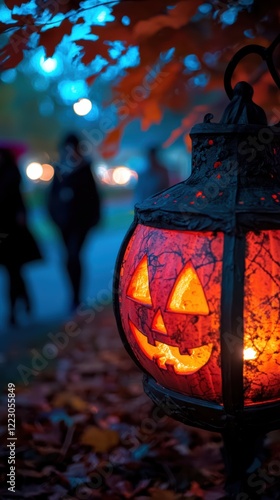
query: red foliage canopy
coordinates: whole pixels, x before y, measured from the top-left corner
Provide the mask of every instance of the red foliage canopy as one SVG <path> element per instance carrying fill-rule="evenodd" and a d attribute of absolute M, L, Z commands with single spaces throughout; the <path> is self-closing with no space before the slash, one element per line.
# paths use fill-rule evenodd
<path fill-rule="evenodd" d="M 136 67 L 130 67 L 115 80 L 112 87 L 112 101 L 117 103 L 119 117 L 118 132 L 112 130 L 107 136 L 103 146 L 113 151 L 115 142 L 128 122 L 137 117 L 141 119 L 143 131 L 147 129 L 150 125 L 160 123 L 164 109 L 183 112 L 186 116 L 191 112 L 196 104 L 201 104 L 202 99 L 197 99 L 198 95 L 222 88 L 224 70 L 230 58 L 242 46 L 252 43 L 268 46 L 279 32 L 280 6 L 278 0 L 267 2 L 256 0 L 250 2 L 238 2 L 216 0 L 210 4 L 209 12 L 205 13 L 201 7 L 203 0 L 124 0 L 116 4 L 112 2 L 97 3 L 88 7 L 81 7 L 82 2 L 78 0 L 35 0 L 36 15 L 17 14 L 12 11 L 17 6 L 26 7 L 27 1 L 4 1 L 11 10 L 14 23 L 0 23 L 0 33 L 7 33 L 6 42 L 0 50 L 0 71 L 16 67 L 33 47 L 29 44 L 31 35 L 36 33 L 38 37 L 38 46 L 43 46 L 47 56 L 51 56 L 65 35 L 71 35 L 74 24 L 83 24 L 85 20 L 85 12 L 103 5 L 110 8 L 114 20 L 103 24 L 90 24 L 90 33 L 98 37 L 96 41 L 87 39 L 75 40 L 80 49 L 80 59 L 87 67 L 98 54 L 112 64 L 108 42 L 123 41 L 123 54 L 132 46 L 139 46 L 140 64 Z M 260 60 L 253 57 L 244 60 L 238 67 L 237 76 L 254 84 L 256 101 L 266 109 L 275 108 L 277 89 Z M 195 54 L 199 62 L 199 68 L 189 72 L 183 60 L 189 54 Z M 201 86 L 193 83 L 195 76 L 200 74 L 208 75 L 205 84 Z M 91 85 L 99 75 L 106 70 L 106 66 L 87 78 Z M 50 19 L 46 24 L 40 21 L 42 15 L 47 9 L 50 14 Z M 182 121 L 182 128 L 177 130 L 176 137 L 186 130 L 186 121 Z M 60 25 L 52 20 L 59 14 L 63 14 Z M 172 59 L 165 59 L 164 54 L 173 49 Z M 279 50 L 275 50 L 275 61 L 279 68 Z M 236 20 L 228 21 L 226 15 L 236 16 Z M 128 23 L 123 22 L 124 16 L 129 19 Z"/>

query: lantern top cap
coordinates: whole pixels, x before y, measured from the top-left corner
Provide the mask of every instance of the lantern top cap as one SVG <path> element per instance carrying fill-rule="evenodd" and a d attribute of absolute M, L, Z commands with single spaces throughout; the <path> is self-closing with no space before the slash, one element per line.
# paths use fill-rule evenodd
<path fill-rule="evenodd" d="M 254 92 L 252 86 L 248 83 L 244 81 L 238 82 L 233 89 L 231 83 L 234 71 L 239 62 L 246 56 L 253 53 L 260 55 L 262 59 L 266 62 L 268 69 L 276 85 L 280 88 L 280 77 L 274 64 L 273 55 L 276 48 L 280 43 L 280 33 L 267 48 L 256 44 L 251 44 L 241 48 L 233 57 L 230 61 L 226 69 L 224 77 L 224 84 L 225 90 L 230 100 L 230 102 L 226 108 L 219 123 L 211 123 L 213 116 L 210 112 L 205 115 L 203 124 L 195 125 L 192 129 L 190 134 L 208 131 L 220 133 L 246 133 L 263 126 L 267 127 L 268 123 L 265 111 L 252 100 Z M 274 132 L 278 133 L 279 125 Z"/>
<path fill-rule="evenodd" d="M 226 69 L 224 77 L 224 84 L 225 90 L 230 100 L 230 102 L 224 112 L 220 123 L 226 125 L 230 124 L 241 125 L 263 125 L 267 126 L 267 118 L 263 109 L 252 101 L 254 91 L 251 85 L 244 81 L 239 82 L 233 89 L 231 83 L 233 74 L 239 62 L 246 56 L 253 53 L 259 55 L 266 63 L 269 71 L 278 88 L 280 88 L 280 78 L 274 64 L 273 57 L 274 50 L 280 42 L 280 33 L 268 47 L 264 47 L 260 45 L 254 44 L 247 45 L 241 48 L 231 59 Z M 204 118 L 204 123 L 209 123 L 212 118 L 209 114 Z"/>
<path fill-rule="evenodd" d="M 220 123 L 227 124 L 240 124 L 245 125 L 249 124 L 258 125 L 267 125 L 267 118 L 265 113 L 263 109 L 255 103 L 254 103 L 252 99 L 254 91 L 251 85 L 244 81 L 240 81 L 242 82 L 237 83 L 233 90 L 233 96 L 230 103 L 226 108 L 220 121 Z"/>

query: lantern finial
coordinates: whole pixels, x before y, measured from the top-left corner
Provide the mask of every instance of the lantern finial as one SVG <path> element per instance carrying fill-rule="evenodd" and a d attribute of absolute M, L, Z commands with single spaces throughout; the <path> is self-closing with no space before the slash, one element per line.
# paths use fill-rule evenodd
<path fill-rule="evenodd" d="M 227 124 L 244 124 L 267 125 L 267 118 L 265 113 L 263 109 L 255 103 L 254 103 L 252 99 L 253 95 L 253 89 L 251 85 L 245 81 L 241 81 L 234 87 L 232 100 L 225 110 L 222 117 L 220 123 Z"/>

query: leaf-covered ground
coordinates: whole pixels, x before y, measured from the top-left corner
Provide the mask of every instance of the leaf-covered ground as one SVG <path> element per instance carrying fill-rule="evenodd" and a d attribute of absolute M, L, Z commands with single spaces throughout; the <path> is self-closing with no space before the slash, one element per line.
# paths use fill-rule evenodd
<path fill-rule="evenodd" d="M 224 467 L 221 456 L 221 435 L 185 426 L 161 414 L 153 405 L 142 389 L 142 375 L 127 355 L 118 336 L 111 306 L 96 315 L 94 321 L 86 321 L 85 317 L 74 317 L 76 326 L 68 322 L 59 331 L 75 332 L 74 336 L 68 336 L 68 345 L 57 350 L 53 360 L 49 360 L 45 366 L 32 375 L 26 372 L 27 384 L 17 382 L 16 405 L 16 493 L 9 492 L 6 483 L 8 470 L 6 393 L 1 397 L 1 477 L 0 498 L 4 500 L 14 498 L 82 500 L 92 499 L 111 500 L 136 499 L 171 500 L 190 499 L 218 500 L 224 496 Z M 268 498 L 279 499 L 280 459 L 280 433 L 274 432 L 268 435 L 266 441 L 267 458 L 254 472 L 252 491 L 260 500 Z M 46 344 L 36 348 L 39 353 L 47 353 Z M 237 500 L 250 500 L 251 496 L 242 496 Z M 6 352 L 6 361 L 8 365 L 10 354 Z M 33 370 L 38 367 L 33 359 Z"/>

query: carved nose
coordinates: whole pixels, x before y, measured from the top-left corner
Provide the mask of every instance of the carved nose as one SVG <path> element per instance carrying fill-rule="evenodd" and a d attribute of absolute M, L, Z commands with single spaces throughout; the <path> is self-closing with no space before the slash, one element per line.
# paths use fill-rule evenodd
<path fill-rule="evenodd" d="M 152 323 L 152 330 L 160 333 L 167 334 L 167 332 L 162 315 L 160 308 L 156 311 Z"/>

